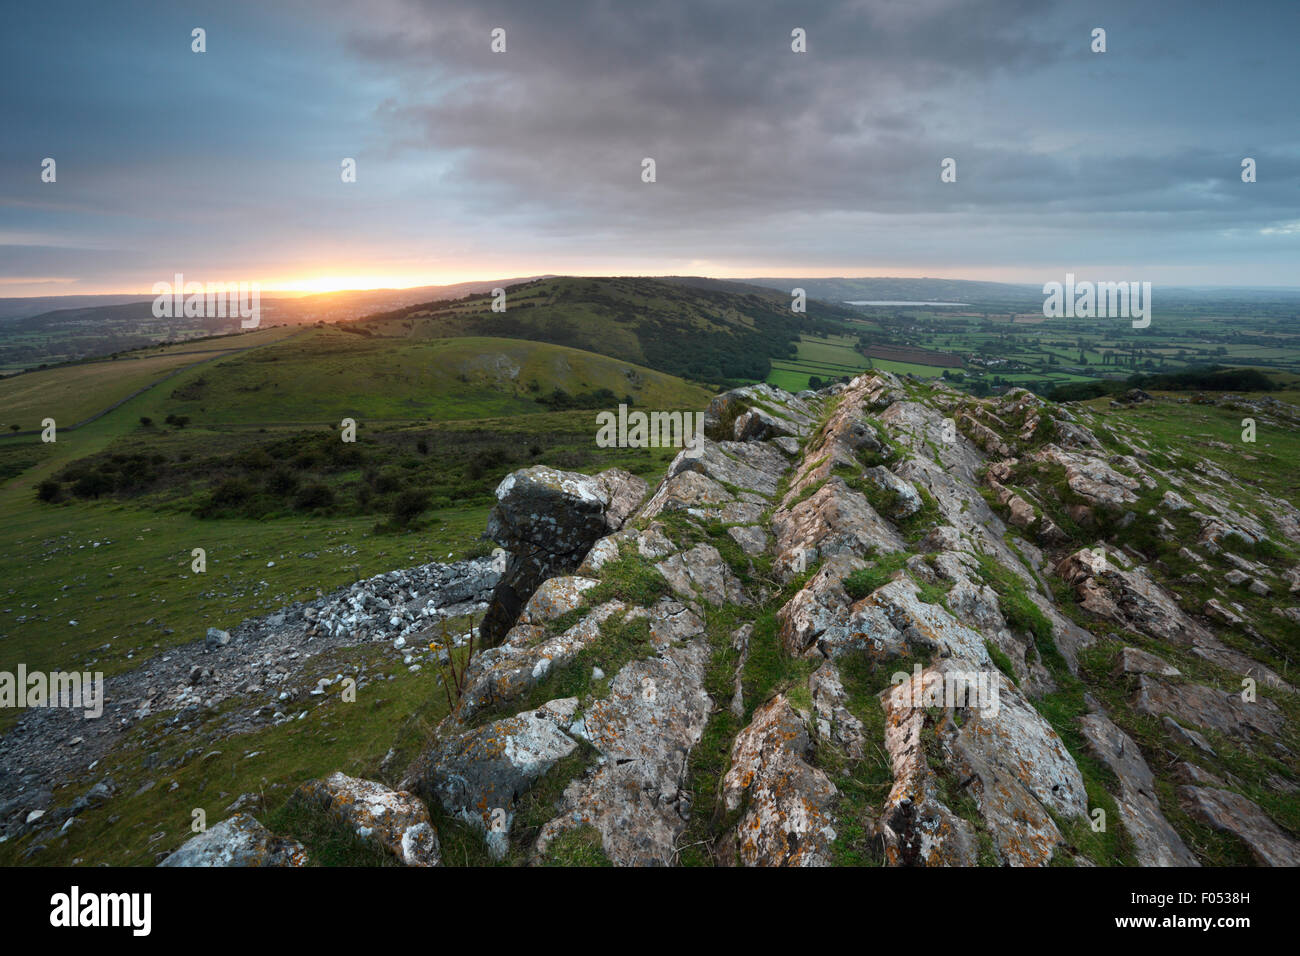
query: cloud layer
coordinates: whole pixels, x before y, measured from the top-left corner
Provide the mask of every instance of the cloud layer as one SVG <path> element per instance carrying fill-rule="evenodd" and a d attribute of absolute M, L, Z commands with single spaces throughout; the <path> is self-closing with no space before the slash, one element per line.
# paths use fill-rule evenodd
<path fill-rule="evenodd" d="M 1092 269 L 1169 282 L 1295 284 L 1300 235 L 1300 137 L 1293 119 L 1299 74 L 1291 46 L 1300 26 L 1300 6 L 1290 2 L 1070 3 L 1035 0 L 878 0 L 816 4 L 750 0 L 708 2 L 379 0 L 365 5 L 297 1 L 275 5 L 234 3 L 199 12 L 158 5 L 57 4 L 20 10 L 0 46 L 4 115 L 12 118 L 0 152 L 0 288 L 18 294 L 143 288 L 175 271 L 270 280 L 335 273 L 429 280 L 538 272 L 901 273 L 1029 280 Z M 58 183 L 40 183 L 40 160 L 57 158 Z M 340 182 L 341 158 L 357 158 L 358 182 Z M 206 28 L 208 53 L 190 52 L 192 27 Z M 1107 29 L 1107 53 L 1089 52 L 1091 30 Z M 1258 183 L 1241 183 L 1240 161 L 1257 160 Z M 940 182 L 940 161 L 956 159 L 957 182 Z M 793 28 L 806 30 L 807 53 L 791 52 Z M 506 53 L 490 50 L 491 30 L 505 29 Z M 657 182 L 641 182 L 643 158 L 655 159 Z"/>

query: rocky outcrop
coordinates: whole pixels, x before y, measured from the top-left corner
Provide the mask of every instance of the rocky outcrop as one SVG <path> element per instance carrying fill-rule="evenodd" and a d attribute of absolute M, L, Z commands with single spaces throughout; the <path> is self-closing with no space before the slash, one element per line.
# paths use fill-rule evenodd
<path fill-rule="evenodd" d="M 249 814 L 241 813 L 222 821 L 189 840 L 158 864 L 165 867 L 294 867 L 307 865 L 307 857 L 304 848 L 297 842 L 276 837 Z"/>
<path fill-rule="evenodd" d="M 831 809 L 837 790 L 824 773 L 809 765 L 806 759 L 811 753 L 811 740 L 803 720 L 791 708 L 785 697 L 778 696 L 755 713 L 753 721 L 736 738 L 731 751 L 731 765 L 723 781 L 723 795 L 728 812 L 744 808 L 735 832 L 736 853 L 745 866 L 824 866 L 831 862 L 830 847 L 836 836 Z"/>
<path fill-rule="evenodd" d="M 489 519 L 486 536 L 502 545 L 510 555 L 479 631 L 488 647 L 497 644 L 513 625 L 524 604 L 546 577 L 576 568 L 599 537 L 618 529 L 644 498 L 647 488 L 644 480 L 615 468 L 592 477 L 539 465 L 508 475 L 496 489 L 497 503 Z"/>
<path fill-rule="evenodd" d="M 440 848 L 437 834 L 431 823 L 427 808 L 409 792 L 392 790 L 376 782 L 356 778 L 337 772 L 326 778 L 304 784 L 295 795 L 296 799 L 313 806 L 339 821 L 361 838 L 375 843 L 407 865 L 425 867 L 440 865 Z"/>
<path fill-rule="evenodd" d="M 1206 787 L 1187 786 L 1179 788 L 1178 795 L 1181 806 L 1190 816 L 1215 828 L 1231 834 L 1244 842 L 1261 865 L 1293 867 L 1300 866 L 1300 843 L 1281 829 L 1254 803 L 1241 795 L 1225 789 Z"/>
<path fill-rule="evenodd" d="M 675 862 L 676 841 L 690 817 L 692 805 L 686 782 L 690 753 L 701 737 L 714 703 L 702 686 L 709 653 L 702 641 L 696 640 L 664 650 L 654 657 L 625 665 L 613 679 L 608 697 L 595 702 L 585 716 L 579 733 L 599 754 L 599 762 L 589 774 L 569 784 L 555 818 L 542 829 L 535 848 L 541 854 L 557 836 L 575 827 L 592 826 L 600 834 L 604 853 L 618 865 L 669 865 Z"/>
<path fill-rule="evenodd" d="M 573 719 L 579 702 L 571 698 L 552 701 L 537 710 L 525 712 L 440 740 L 415 763 L 403 784 L 483 832 L 492 857 L 499 859 L 506 855 L 516 800 L 561 759 L 573 753 L 579 744 L 563 730 Z"/>
<path fill-rule="evenodd" d="M 1136 743 L 1102 713 L 1093 712 L 1080 719 L 1080 730 L 1094 755 L 1112 771 L 1120 783 L 1120 793 L 1115 797 L 1123 823 L 1135 845 L 1137 862 L 1142 866 L 1199 866 L 1199 862 L 1161 812 L 1155 786 L 1155 778 Z"/>
<path fill-rule="evenodd" d="M 1204 478 L 1158 466 L 1137 436 L 1119 450 L 1088 410 L 1057 407 L 1020 388 L 983 402 L 945 386 L 877 373 L 796 397 L 766 385 L 729 391 L 709 405 L 706 440 L 676 456 L 654 490 L 621 471 L 591 477 L 536 467 L 503 481 L 488 533 L 511 553 L 452 707 L 404 776 L 398 817 L 339 810 L 344 794 L 379 786 L 336 776 L 315 785 L 316 802 L 409 864 L 405 835 L 424 826 L 410 793 L 425 801 L 445 827 L 467 828 L 494 859 L 548 863 L 575 840 L 617 865 L 821 866 L 863 860 L 892 866 L 1200 865 L 1205 839 L 1197 822 L 1235 835 L 1265 865 L 1295 865 L 1295 836 L 1244 793 L 1266 754 L 1270 787 L 1287 790 L 1300 778 L 1288 684 L 1271 665 L 1285 659 L 1270 640 L 1286 613 L 1263 617 L 1256 599 L 1300 591 L 1295 561 L 1261 548 L 1235 553 L 1230 538 L 1262 542 L 1271 530 Z M 1176 790 L 1181 811 L 1160 803 Z"/>

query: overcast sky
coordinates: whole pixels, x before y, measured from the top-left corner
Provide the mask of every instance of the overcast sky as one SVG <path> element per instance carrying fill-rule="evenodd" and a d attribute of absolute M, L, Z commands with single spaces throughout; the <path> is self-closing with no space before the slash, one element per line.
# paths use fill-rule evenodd
<path fill-rule="evenodd" d="M 903 275 L 1041 282 L 1064 277 L 1185 284 L 1300 285 L 1300 3 L 1295 0 L 861 0 L 857 2 L 656 0 L 408 0 L 41 3 L 7 5 L 0 58 L 0 296 L 148 290 L 177 272 L 197 281 L 259 281 L 265 289 L 410 285 L 534 274 Z M 1090 52 L 1092 28 L 1106 29 L 1107 53 Z M 1258 182 L 1241 182 L 1242 158 L 1256 159 Z M 957 182 L 940 182 L 940 161 L 956 159 Z M 340 181 L 343 158 L 357 160 L 357 182 Z M 807 53 L 791 52 L 791 30 L 806 30 Z M 191 52 L 193 28 L 205 29 L 207 53 Z M 40 181 L 44 158 L 56 159 L 57 182 Z M 505 29 L 506 53 L 491 52 L 493 28 Z M 643 158 L 655 159 L 657 182 L 642 183 Z"/>

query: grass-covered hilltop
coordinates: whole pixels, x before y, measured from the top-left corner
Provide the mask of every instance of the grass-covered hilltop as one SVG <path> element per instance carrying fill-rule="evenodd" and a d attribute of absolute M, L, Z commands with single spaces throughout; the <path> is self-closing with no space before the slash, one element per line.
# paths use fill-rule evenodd
<path fill-rule="evenodd" d="M 307 321 L 72 360 L 0 379 L 0 672 L 102 672 L 103 716 L 63 708 L 0 708 L 0 863 L 27 865 L 254 863 L 272 865 L 1300 865 L 1300 507 L 1300 400 L 1292 336 L 1264 322 L 1268 340 L 1216 341 L 1248 334 L 1175 309 L 1140 346 L 1130 330 L 1019 322 L 1016 286 L 959 311 L 848 301 L 967 296 L 974 288 L 829 286 L 795 314 L 789 289 L 704 279 L 543 277 L 506 287 L 504 312 L 490 287 L 335 321 Z M 597 414 L 627 411 L 704 413 L 706 440 L 690 449 L 597 443 Z M 943 693 L 972 679 L 979 698 Z"/>

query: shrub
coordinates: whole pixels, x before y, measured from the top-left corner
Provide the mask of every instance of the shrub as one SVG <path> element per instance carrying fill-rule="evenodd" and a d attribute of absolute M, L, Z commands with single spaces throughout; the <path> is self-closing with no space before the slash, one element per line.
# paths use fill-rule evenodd
<path fill-rule="evenodd" d="M 327 486 L 318 482 L 312 482 L 302 487 L 294 499 L 294 506 L 300 510 L 312 510 L 330 507 L 334 501 L 334 495 L 331 489 Z"/>
<path fill-rule="evenodd" d="M 375 491 L 381 494 L 388 494 L 401 490 L 403 483 L 401 474 L 391 469 L 387 469 L 375 476 L 373 482 Z"/>
<path fill-rule="evenodd" d="M 52 479 L 45 479 L 38 484 L 37 491 L 37 498 L 41 501 L 49 503 L 55 503 L 63 500 L 63 489 L 61 483 Z"/>
<path fill-rule="evenodd" d="M 390 508 L 394 523 L 400 526 L 406 526 L 412 522 L 427 508 L 429 499 L 428 492 L 420 489 L 407 489 L 396 496 Z"/>
<path fill-rule="evenodd" d="M 266 483 L 267 489 L 277 496 L 286 497 L 293 494 L 299 487 L 299 478 L 294 474 L 283 467 L 274 469 L 268 477 Z"/>
<path fill-rule="evenodd" d="M 94 470 L 84 473 L 73 485 L 73 493 L 82 498 L 97 498 L 112 491 L 114 487 L 114 482 L 111 476 L 102 471 Z"/>
<path fill-rule="evenodd" d="M 211 495 L 211 503 L 221 509 L 238 508 L 244 505 L 254 494 L 254 490 L 248 482 L 241 478 L 236 477 L 223 480 L 213 491 Z"/>

